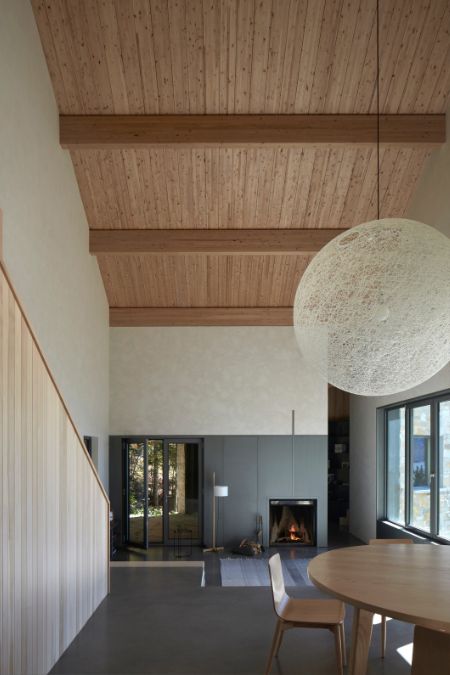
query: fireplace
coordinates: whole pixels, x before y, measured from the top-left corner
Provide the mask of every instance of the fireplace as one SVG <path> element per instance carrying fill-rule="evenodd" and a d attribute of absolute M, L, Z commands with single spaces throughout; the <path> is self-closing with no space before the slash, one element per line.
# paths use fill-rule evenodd
<path fill-rule="evenodd" d="M 269 545 L 273 546 L 283 545 L 316 546 L 316 529 L 317 499 L 271 499 L 269 502 Z"/>

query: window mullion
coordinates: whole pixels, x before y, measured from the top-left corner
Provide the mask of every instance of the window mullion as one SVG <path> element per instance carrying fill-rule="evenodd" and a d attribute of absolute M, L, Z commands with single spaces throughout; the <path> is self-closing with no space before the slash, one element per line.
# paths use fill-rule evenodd
<path fill-rule="evenodd" d="M 437 400 L 433 400 L 431 407 L 431 476 L 430 482 L 431 500 L 431 520 L 430 527 L 432 536 L 437 536 L 438 532 L 439 514 L 439 501 L 438 497 L 439 489 L 439 419 L 438 408 L 439 404 Z"/>
<path fill-rule="evenodd" d="M 384 509 L 385 519 L 388 519 L 388 455 L 389 451 L 388 438 L 388 410 L 384 410 L 383 422 L 384 424 L 384 463 L 383 461 L 384 469 Z"/>
<path fill-rule="evenodd" d="M 406 452 L 405 461 L 405 525 L 410 526 L 411 495 L 412 476 L 411 471 L 411 445 L 410 441 L 411 435 L 411 406 L 407 405 L 405 407 L 405 454 Z"/>

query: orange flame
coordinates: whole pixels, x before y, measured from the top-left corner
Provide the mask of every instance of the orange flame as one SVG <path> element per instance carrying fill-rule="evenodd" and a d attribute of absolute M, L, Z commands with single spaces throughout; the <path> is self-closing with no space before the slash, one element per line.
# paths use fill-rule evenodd
<path fill-rule="evenodd" d="M 294 525 L 292 524 L 289 529 L 289 536 L 291 541 L 298 541 L 300 540 L 300 536 L 299 538 L 296 533 L 296 529 Z"/>

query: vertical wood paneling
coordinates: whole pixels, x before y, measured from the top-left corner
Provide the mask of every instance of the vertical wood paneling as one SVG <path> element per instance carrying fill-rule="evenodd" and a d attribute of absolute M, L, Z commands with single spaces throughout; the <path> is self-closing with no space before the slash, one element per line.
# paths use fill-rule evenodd
<path fill-rule="evenodd" d="M 48 672 L 108 592 L 108 567 L 109 563 L 108 530 L 109 503 L 82 443 L 76 432 L 2 268 L 0 274 L 0 501 L 1 505 L 0 530 L 1 607 L 0 612 L 0 675 L 37 675 Z"/>
<path fill-rule="evenodd" d="M 349 418 L 350 412 L 349 405 L 350 407 L 350 395 L 346 392 L 328 384 L 328 419 L 335 421 Z"/>

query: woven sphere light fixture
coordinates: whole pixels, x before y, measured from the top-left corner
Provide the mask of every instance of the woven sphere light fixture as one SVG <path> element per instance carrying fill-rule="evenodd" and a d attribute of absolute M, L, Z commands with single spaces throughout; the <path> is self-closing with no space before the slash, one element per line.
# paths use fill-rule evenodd
<path fill-rule="evenodd" d="M 406 390 L 430 378 L 450 360 L 450 239 L 433 228 L 418 222 L 399 218 L 387 218 L 362 224 L 338 236 L 326 245 L 312 260 L 300 282 L 294 302 L 294 327 L 300 349 L 305 358 L 314 365 L 328 382 L 343 390 L 362 395 L 386 395 Z"/>

